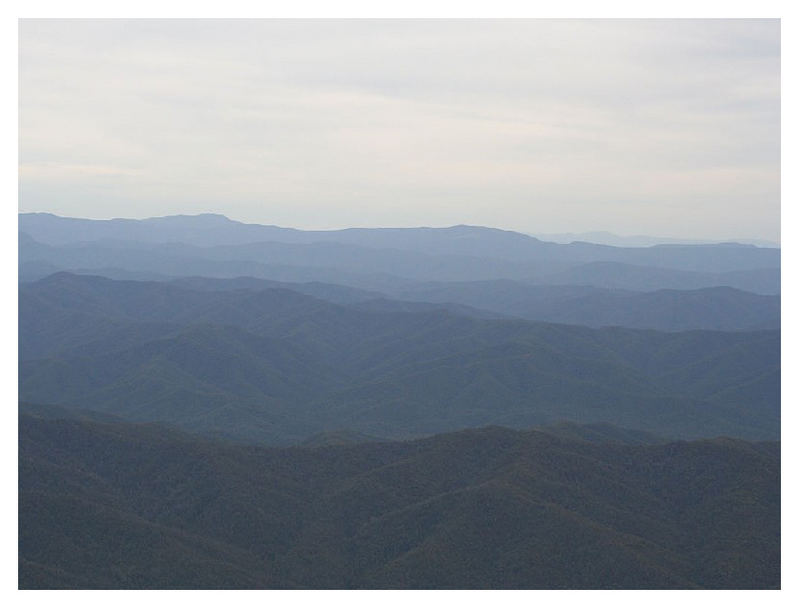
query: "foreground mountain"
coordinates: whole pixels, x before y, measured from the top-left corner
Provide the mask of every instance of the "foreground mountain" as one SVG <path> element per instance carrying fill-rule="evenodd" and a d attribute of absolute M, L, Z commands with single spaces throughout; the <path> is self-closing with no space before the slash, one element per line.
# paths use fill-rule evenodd
<path fill-rule="evenodd" d="M 780 453 L 778 443 L 753 443 L 724 439 L 645 445 L 593 443 L 533 431 L 519 432 L 498 428 L 471 430 L 405 443 L 370 443 L 312 448 L 259 449 L 206 442 L 159 427 L 46 419 L 20 416 L 20 588 L 776 588 L 780 586 Z"/>
<path fill-rule="evenodd" d="M 163 421 L 196 432 L 245 441 L 294 444 L 324 430 L 343 429 L 373 436 L 399 439 L 492 424 L 522 428 L 565 419 L 586 423 L 607 422 L 668 437 L 691 438 L 725 435 L 754 439 L 777 439 L 780 427 L 780 335 L 778 331 L 665 333 L 617 328 L 600 329 L 512 320 L 482 319 L 445 310 L 376 310 L 328 302 L 285 289 L 200 290 L 163 282 L 115 281 L 100 277 L 59 274 L 20 289 L 20 399 L 98 411 L 136 421 Z"/>

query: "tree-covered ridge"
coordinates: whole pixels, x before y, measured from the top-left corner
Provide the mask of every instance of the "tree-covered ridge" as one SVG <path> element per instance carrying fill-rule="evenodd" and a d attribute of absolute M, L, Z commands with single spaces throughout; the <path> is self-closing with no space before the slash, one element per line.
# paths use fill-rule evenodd
<path fill-rule="evenodd" d="M 137 421 L 164 421 L 194 431 L 242 440 L 288 444 L 330 429 L 346 429 L 377 437 L 404 438 L 491 424 L 524 427 L 565 419 L 586 423 L 607 422 L 670 437 L 698 438 L 722 434 L 755 439 L 777 439 L 779 427 L 780 336 L 778 331 L 734 332 L 699 331 L 670 333 L 620 328 L 597 329 L 506 319 L 480 319 L 437 309 L 416 311 L 370 310 L 334 303 L 282 288 L 211 290 L 159 282 L 121 281 L 60 273 L 20 289 L 20 395 L 23 400 L 97 410 Z"/>
<path fill-rule="evenodd" d="M 496 427 L 463 431 L 414 441 L 273 449 L 214 443 L 156 426 L 20 416 L 20 588 L 776 588 L 780 586 L 780 445 L 725 439 L 649 444 L 593 442 L 535 431 L 515 431 Z"/>

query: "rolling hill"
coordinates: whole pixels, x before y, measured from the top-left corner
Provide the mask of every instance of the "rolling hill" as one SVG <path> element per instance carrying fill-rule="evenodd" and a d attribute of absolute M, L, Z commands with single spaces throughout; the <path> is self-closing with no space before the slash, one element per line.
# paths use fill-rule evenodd
<path fill-rule="evenodd" d="M 139 421 L 166 421 L 193 431 L 251 441 L 294 443 L 322 430 L 342 428 L 379 437 L 404 438 L 491 424 L 523 427 L 564 419 L 587 423 L 604 421 L 672 437 L 693 438 L 723 434 L 756 439 L 777 439 L 779 431 L 780 334 L 776 331 L 736 332 L 697 331 L 669 333 L 619 328 L 598 329 L 506 319 L 480 319 L 442 310 L 403 311 L 367 310 L 332 303 L 285 289 L 197 290 L 162 282 L 116 281 L 100 277 L 58 274 L 20 290 L 20 395 L 23 400 L 96 410 Z"/>
<path fill-rule="evenodd" d="M 266 449 L 209 442 L 157 426 L 48 419 L 20 416 L 19 588 L 461 588 L 603 589 L 616 588 L 778 588 L 780 584 L 780 446 L 726 439 L 640 445 L 598 442 L 492 427 L 436 436 L 412 442 Z"/>

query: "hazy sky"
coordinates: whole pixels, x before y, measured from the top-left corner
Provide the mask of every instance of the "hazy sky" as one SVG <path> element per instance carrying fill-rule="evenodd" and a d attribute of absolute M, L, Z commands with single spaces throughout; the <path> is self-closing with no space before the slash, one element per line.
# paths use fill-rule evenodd
<path fill-rule="evenodd" d="M 25 20 L 20 25 L 20 209 L 96 218 L 134 217 L 215 211 L 238 220 L 308 228 L 480 224 L 531 232 L 606 230 L 626 234 L 711 238 L 780 238 L 780 33 L 778 20 L 425 21 L 135 20 Z"/>

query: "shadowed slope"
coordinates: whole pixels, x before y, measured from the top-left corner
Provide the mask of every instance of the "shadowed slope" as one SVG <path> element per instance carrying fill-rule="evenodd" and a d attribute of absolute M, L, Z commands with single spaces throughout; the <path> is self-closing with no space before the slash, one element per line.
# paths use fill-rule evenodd
<path fill-rule="evenodd" d="M 45 420 L 22 415 L 20 422 L 20 579 L 21 587 L 52 587 L 563 588 L 778 588 L 780 580 L 779 446 L 723 440 L 641 446 L 586 443 L 539 433 L 487 428 L 437 436 L 409 443 L 381 443 L 276 450 L 229 446 L 201 441 L 156 427 Z"/>

